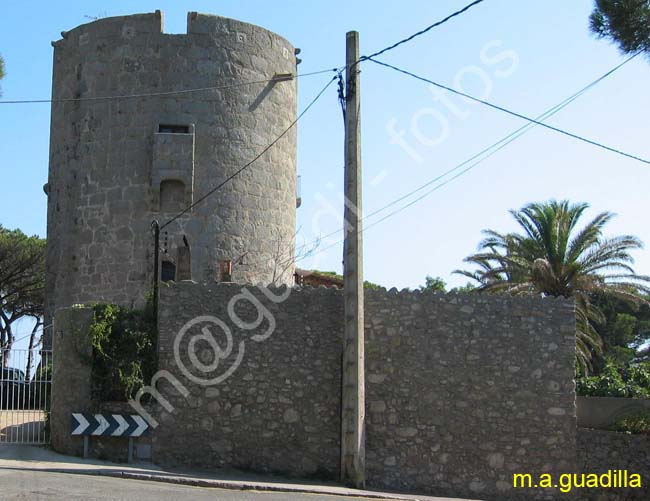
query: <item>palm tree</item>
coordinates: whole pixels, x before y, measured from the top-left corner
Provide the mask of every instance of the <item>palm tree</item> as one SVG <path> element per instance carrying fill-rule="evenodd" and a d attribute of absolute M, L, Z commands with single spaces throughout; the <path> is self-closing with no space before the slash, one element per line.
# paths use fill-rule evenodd
<path fill-rule="evenodd" d="M 465 262 L 479 266 L 477 271 L 458 270 L 454 271 L 478 282 L 477 291 L 502 292 L 516 295 L 527 294 L 541 294 L 547 296 L 575 298 L 576 304 L 577 369 L 586 374 L 591 367 L 592 354 L 602 354 L 602 342 L 594 326 L 604 321 L 603 313 L 590 300 L 594 293 L 610 294 L 634 305 L 646 302 L 638 293 L 649 293 L 650 277 L 637 275 L 632 268 L 633 260 L 628 251 L 642 248 L 643 244 L 638 238 L 628 235 L 606 238 L 602 234 L 603 227 L 615 216 L 609 212 L 599 214 L 582 228 L 578 228 L 578 222 L 588 207 L 587 203 L 571 204 L 567 201 L 552 201 L 541 203 L 532 203 L 517 211 L 511 210 L 511 214 L 524 232 L 503 234 L 492 230 L 484 230 L 486 237 L 479 245 L 479 252 L 466 258 Z"/>

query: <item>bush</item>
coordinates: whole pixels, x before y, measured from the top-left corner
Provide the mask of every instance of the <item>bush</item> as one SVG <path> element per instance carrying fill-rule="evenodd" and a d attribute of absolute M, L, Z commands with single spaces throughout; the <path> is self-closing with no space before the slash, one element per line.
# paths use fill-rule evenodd
<path fill-rule="evenodd" d="M 599 375 L 586 377 L 584 376 L 577 379 L 577 395 L 584 396 L 624 397 L 631 398 L 650 398 L 650 363 L 646 362 L 632 365 L 628 367 L 622 367 L 609 359 Z"/>
<path fill-rule="evenodd" d="M 626 432 L 636 434 L 646 434 L 650 435 L 650 411 L 645 411 L 620 419 L 609 428 L 614 431 Z"/>
<path fill-rule="evenodd" d="M 133 310 L 110 304 L 93 304 L 94 317 L 90 329 L 91 344 L 93 349 L 92 362 L 92 384 L 93 398 L 100 401 L 124 401 L 134 397 L 138 390 L 149 382 L 157 369 L 157 328 L 150 301 L 144 310 Z"/>

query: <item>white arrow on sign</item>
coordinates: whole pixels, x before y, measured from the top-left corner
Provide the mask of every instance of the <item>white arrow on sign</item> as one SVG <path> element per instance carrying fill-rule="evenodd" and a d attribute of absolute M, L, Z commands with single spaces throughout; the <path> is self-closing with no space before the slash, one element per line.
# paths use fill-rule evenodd
<path fill-rule="evenodd" d="M 78 435 L 82 433 L 88 428 L 89 424 L 89 423 L 81 413 L 72 413 L 73 417 L 76 419 L 79 424 L 76 429 L 72 431 L 71 435 Z"/>
<path fill-rule="evenodd" d="M 94 430 L 92 434 L 95 435 L 99 436 L 103 434 L 106 429 L 110 426 L 110 423 L 106 420 L 104 416 L 100 414 L 93 415 L 97 421 L 99 425 L 99 427 L 95 430 Z"/>
<path fill-rule="evenodd" d="M 120 415 L 114 414 L 112 416 L 114 420 L 118 423 L 118 427 L 112 434 L 112 436 L 121 436 L 128 429 L 128 425 L 127 421 Z"/>
<path fill-rule="evenodd" d="M 133 432 L 132 436 L 137 437 L 141 436 L 147 429 L 148 428 L 148 424 L 147 423 L 141 416 L 137 415 L 131 415 L 132 419 L 135 421 L 138 426 L 134 432 Z"/>

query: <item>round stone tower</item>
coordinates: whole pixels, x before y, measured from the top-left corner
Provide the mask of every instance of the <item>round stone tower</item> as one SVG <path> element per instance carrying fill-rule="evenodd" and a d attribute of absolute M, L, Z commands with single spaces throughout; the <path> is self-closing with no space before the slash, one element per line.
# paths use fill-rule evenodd
<path fill-rule="evenodd" d="M 289 78 L 267 81 L 275 77 L 297 73 L 294 47 L 282 37 L 259 27 L 229 19 L 190 12 L 187 21 L 187 34 L 164 34 L 162 13 L 155 13 L 101 19 L 62 33 L 62 39 L 53 43 L 54 53 L 49 178 L 45 189 L 48 195 L 46 314 L 49 320 L 57 308 L 88 301 L 108 301 L 126 305 L 141 305 L 152 284 L 154 247 L 151 224 L 156 219 L 161 226 L 249 162 L 287 128 L 296 117 L 296 82 Z M 220 280 L 251 283 L 289 282 L 293 276 L 292 262 L 296 203 L 296 133 L 293 129 L 254 164 L 160 231 L 162 280 Z"/>

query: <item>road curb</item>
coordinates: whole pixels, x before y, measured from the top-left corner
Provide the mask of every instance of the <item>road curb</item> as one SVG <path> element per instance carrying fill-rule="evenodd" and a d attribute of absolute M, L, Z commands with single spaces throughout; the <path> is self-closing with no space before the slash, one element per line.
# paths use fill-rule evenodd
<path fill-rule="evenodd" d="M 290 484 L 246 481 L 194 478 L 170 475 L 161 475 L 149 473 L 120 470 L 56 468 L 22 468 L 2 467 L 1 469 L 13 469 L 28 470 L 55 473 L 119 478 L 197 487 L 230 490 L 267 492 L 276 492 L 299 493 L 317 495 L 328 495 L 372 499 L 381 499 L 399 501 L 410 501 L 417 500 L 417 497 L 358 490 L 335 486 L 311 486 L 303 484 Z"/>
<path fill-rule="evenodd" d="M 137 480 L 150 481 L 207 488 L 218 488 L 231 490 L 277 492 L 290 492 L 320 495 L 333 495 L 360 498 L 375 499 L 386 499 L 399 501 L 412 500 L 414 499 L 391 494 L 386 494 L 369 491 L 361 491 L 339 487 L 332 487 L 324 486 L 312 487 L 301 484 L 296 485 L 267 483 L 248 481 L 237 481 L 189 478 L 174 476 L 163 476 L 122 471 L 121 472 L 101 471 L 98 476 L 106 476 Z"/>

